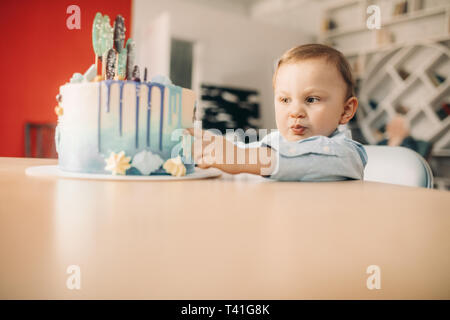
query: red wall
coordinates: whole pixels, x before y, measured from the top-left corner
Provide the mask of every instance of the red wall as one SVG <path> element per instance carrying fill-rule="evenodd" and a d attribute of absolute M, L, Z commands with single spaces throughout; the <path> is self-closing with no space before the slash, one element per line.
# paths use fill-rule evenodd
<path fill-rule="evenodd" d="M 109 15 L 112 24 L 116 15 L 121 14 L 126 20 L 126 38 L 131 35 L 131 8 L 132 0 L 44 0 L 23 1 L 1 0 L 0 5 L 0 11 L 2 15 L 0 22 L 0 31 L 2 35 L 2 47 L 0 51 L 0 69 L 2 74 L 0 80 L 0 156 L 12 156 L 17 157 L 24 156 L 24 122 L 56 122 L 57 118 L 54 112 L 54 108 L 56 104 L 55 96 L 59 91 L 59 87 L 69 80 L 74 72 L 84 73 L 95 60 L 91 37 L 92 22 L 96 12 Z M 68 5 L 78 5 L 81 10 L 81 29 L 69 30 L 66 26 L 66 21 L 69 16 L 66 12 Z"/>

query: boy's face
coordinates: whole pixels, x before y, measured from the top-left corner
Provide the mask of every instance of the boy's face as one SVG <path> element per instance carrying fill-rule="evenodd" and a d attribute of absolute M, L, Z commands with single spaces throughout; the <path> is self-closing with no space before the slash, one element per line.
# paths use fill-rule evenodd
<path fill-rule="evenodd" d="M 353 110 L 347 110 L 345 98 L 347 88 L 346 84 L 335 65 L 328 63 L 325 59 L 317 58 L 282 65 L 278 70 L 275 80 L 275 108 L 277 127 L 284 138 L 289 141 L 301 140 L 316 135 L 328 136 L 341 124 L 347 123 L 351 118 L 356 110 L 357 100 Z M 352 111 L 351 117 L 347 112 Z"/>

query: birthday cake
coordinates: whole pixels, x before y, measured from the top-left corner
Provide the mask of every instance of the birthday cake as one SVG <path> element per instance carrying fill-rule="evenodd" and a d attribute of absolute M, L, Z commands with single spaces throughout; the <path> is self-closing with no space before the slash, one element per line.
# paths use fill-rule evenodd
<path fill-rule="evenodd" d="M 67 171 L 87 173 L 97 173 L 119 175 L 147 175 L 168 174 L 180 176 L 194 172 L 194 165 L 191 156 L 192 137 L 184 130 L 193 126 L 196 98 L 193 91 L 174 85 L 165 76 L 156 76 L 147 82 L 147 68 L 141 81 L 139 67 L 134 64 L 134 42 L 130 38 L 124 47 L 125 32 L 124 21 L 120 15 L 115 19 L 114 28 L 110 26 L 109 17 L 97 13 L 93 25 L 93 45 L 96 56 L 95 63 L 82 75 L 76 72 L 69 82 L 62 86 L 57 97 L 58 106 L 54 109 L 59 118 L 55 133 L 55 142 L 58 155 L 60 169 Z"/>

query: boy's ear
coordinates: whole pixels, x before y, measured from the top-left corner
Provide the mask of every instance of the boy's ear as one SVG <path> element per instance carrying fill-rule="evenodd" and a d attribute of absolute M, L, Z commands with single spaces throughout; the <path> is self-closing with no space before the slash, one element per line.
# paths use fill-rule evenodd
<path fill-rule="evenodd" d="M 344 110 L 341 116 L 341 118 L 339 124 L 345 124 L 349 122 L 353 117 L 355 114 L 358 107 L 358 100 L 356 97 L 352 96 L 345 102 L 344 106 Z"/>

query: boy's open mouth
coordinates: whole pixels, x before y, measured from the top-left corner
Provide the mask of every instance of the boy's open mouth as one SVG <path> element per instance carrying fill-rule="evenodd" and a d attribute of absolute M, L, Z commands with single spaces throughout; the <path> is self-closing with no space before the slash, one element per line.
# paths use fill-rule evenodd
<path fill-rule="evenodd" d="M 302 126 L 299 124 L 294 124 L 296 125 L 292 125 L 290 128 L 294 134 L 300 135 L 304 134 L 304 132 L 307 128 L 303 126 Z"/>

